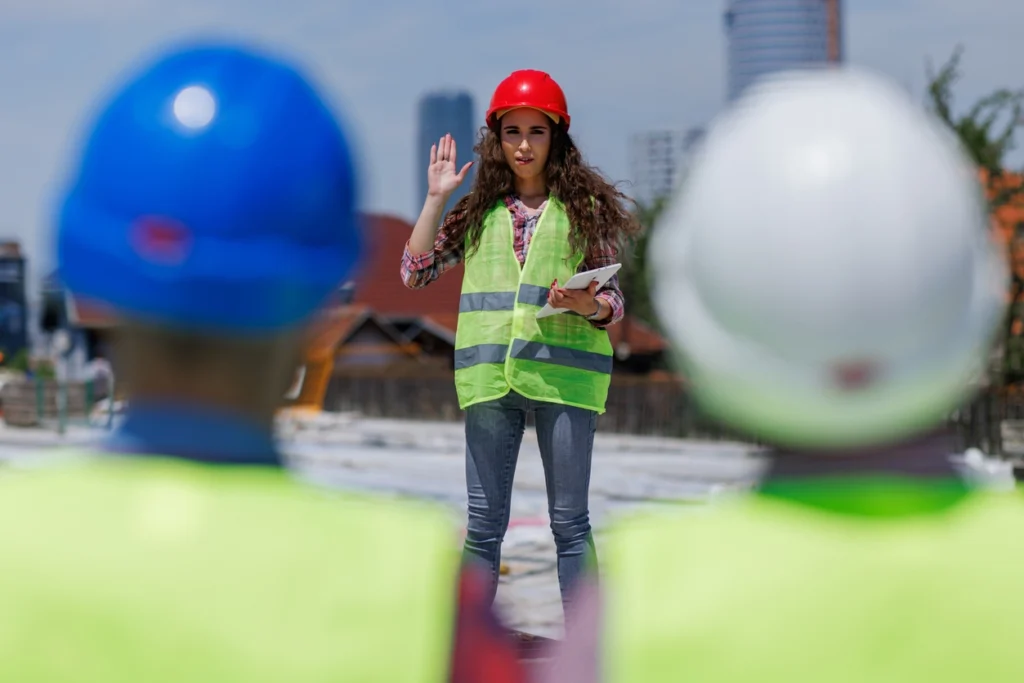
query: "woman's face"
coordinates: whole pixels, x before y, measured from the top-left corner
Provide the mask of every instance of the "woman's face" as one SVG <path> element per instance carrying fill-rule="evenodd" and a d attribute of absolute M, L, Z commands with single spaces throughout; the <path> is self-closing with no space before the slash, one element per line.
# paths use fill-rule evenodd
<path fill-rule="evenodd" d="M 535 177 L 544 172 L 551 145 L 551 121 L 549 117 L 537 110 L 526 108 L 519 108 L 510 111 L 504 115 L 500 121 L 500 137 L 502 149 L 507 163 L 518 177 L 525 179 Z"/>

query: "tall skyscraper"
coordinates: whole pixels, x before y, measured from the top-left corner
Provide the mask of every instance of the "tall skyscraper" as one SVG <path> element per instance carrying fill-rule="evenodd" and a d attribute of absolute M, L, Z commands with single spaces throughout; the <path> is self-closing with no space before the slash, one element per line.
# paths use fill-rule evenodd
<path fill-rule="evenodd" d="M 418 131 L 416 157 L 417 161 L 416 170 L 419 192 L 415 208 L 417 215 L 427 194 L 427 180 L 426 173 L 429 162 L 431 146 L 447 133 L 451 133 L 457 145 L 457 163 L 459 168 L 474 158 L 473 148 L 476 142 L 476 124 L 473 98 L 467 91 L 429 93 L 420 99 L 418 110 Z M 474 166 L 460 187 L 451 197 L 445 209 L 449 209 L 469 191 L 476 170 Z"/>
<path fill-rule="evenodd" d="M 632 197 L 640 203 L 650 204 L 660 198 L 667 197 L 674 189 L 684 171 L 692 148 L 702 139 L 704 132 L 703 128 L 692 128 L 686 131 L 669 129 L 648 131 L 633 135 L 630 141 L 629 152 L 632 178 L 633 182 Z"/>
<path fill-rule="evenodd" d="M 17 242 L 2 242 L 0 246 L 0 350 L 5 358 L 9 359 L 28 346 L 28 325 L 26 291 L 26 260 Z"/>
<path fill-rule="evenodd" d="M 728 0 L 725 21 L 728 45 L 728 99 L 732 100 L 739 96 L 751 83 L 763 76 L 790 68 L 841 62 L 842 58 L 841 0 Z"/>

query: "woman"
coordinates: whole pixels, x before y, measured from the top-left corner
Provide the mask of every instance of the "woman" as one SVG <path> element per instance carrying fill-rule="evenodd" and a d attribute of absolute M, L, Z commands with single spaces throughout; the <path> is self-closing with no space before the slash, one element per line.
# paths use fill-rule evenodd
<path fill-rule="evenodd" d="M 563 91 L 547 73 L 525 69 L 512 74 L 496 88 L 476 151 L 481 161 L 471 193 L 458 202 L 438 228 L 446 200 L 465 178 L 472 161 L 458 170 L 455 141 L 448 134 L 431 148 L 427 198 L 404 255 L 402 273 L 407 286 L 420 289 L 460 262 L 465 264 L 455 355 L 456 384 L 461 407 L 466 411 L 468 518 L 465 551 L 490 565 L 492 601 L 500 564 L 500 547 L 509 522 L 513 476 L 528 412 L 533 411 L 544 470 L 563 604 L 583 566 L 595 560 L 587 503 L 596 415 L 604 411 L 612 365 L 612 351 L 605 328 L 623 318 L 623 299 L 615 277 L 600 289 L 567 290 L 559 286 L 576 273 L 614 264 L 621 239 L 639 228 L 624 204 L 628 199 L 585 162 L 568 133 L 570 121 Z M 547 303 L 570 312 L 538 319 L 535 314 Z"/>

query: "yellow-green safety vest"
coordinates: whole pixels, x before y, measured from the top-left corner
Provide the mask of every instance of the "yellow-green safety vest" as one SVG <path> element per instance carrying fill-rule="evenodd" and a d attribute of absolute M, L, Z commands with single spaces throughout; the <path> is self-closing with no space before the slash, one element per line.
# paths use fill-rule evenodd
<path fill-rule="evenodd" d="M 321 491 L 300 484 L 281 469 L 252 466 L 211 466 L 164 458 L 103 456 L 45 469 L 0 474 L 0 680 L 22 683 L 205 682 L 217 683 L 442 682 L 449 677 L 459 556 L 450 520 L 431 506 Z"/>
<path fill-rule="evenodd" d="M 653 515 L 620 524 L 605 544 L 601 581 L 607 599 L 603 634 L 605 683 L 727 682 L 792 683 L 799 681 L 838 683 L 905 683 L 909 681 L 1012 683 L 1024 682 L 1024 662 L 1017 637 L 1024 615 L 1024 594 L 1020 589 L 1024 560 L 1024 505 L 1017 495 L 972 493 L 953 500 L 958 483 L 930 488 L 884 478 L 866 481 L 856 495 L 878 503 L 855 513 L 823 509 L 774 496 L 758 495 L 703 511 Z M 838 481 L 822 486 L 817 494 L 823 501 L 848 485 Z"/>
<path fill-rule="evenodd" d="M 604 412 L 612 372 L 613 351 L 606 331 L 596 328 L 579 314 L 567 313 L 536 319 L 537 312 L 546 304 L 548 293 L 554 280 L 564 283 L 578 271 L 584 255 L 572 252 L 569 242 L 571 225 L 561 202 L 552 196 L 541 214 L 524 263 L 521 267 L 513 248 L 513 227 L 511 214 L 502 202 L 487 213 L 478 249 L 466 256 L 455 348 L 455 380 L 461 409 L 505 396 L 511 389 L 528 398 Z"/>

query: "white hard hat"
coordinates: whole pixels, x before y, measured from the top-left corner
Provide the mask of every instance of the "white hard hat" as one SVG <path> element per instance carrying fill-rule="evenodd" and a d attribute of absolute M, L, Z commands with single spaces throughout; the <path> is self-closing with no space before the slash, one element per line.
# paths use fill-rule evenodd
<path fill-rule="evenodd" d="M 652 234 L 649 257 L 653 267 L 654 303 L 664 328 L 678 352 L 687 381 L 706 410 L 726 423 L 780 445 L 828 448 L 885 443 L 935 427 L 968 396 L 970 380 L 981 368 L 1005 306 L 1007 270 L 1004 254 L 991 237 L 979 180 L 952 137 L 904 92 L 872 74 L 844 68 L 785 73 L 754 87 L 713 125 L 687 177 Z"/>

